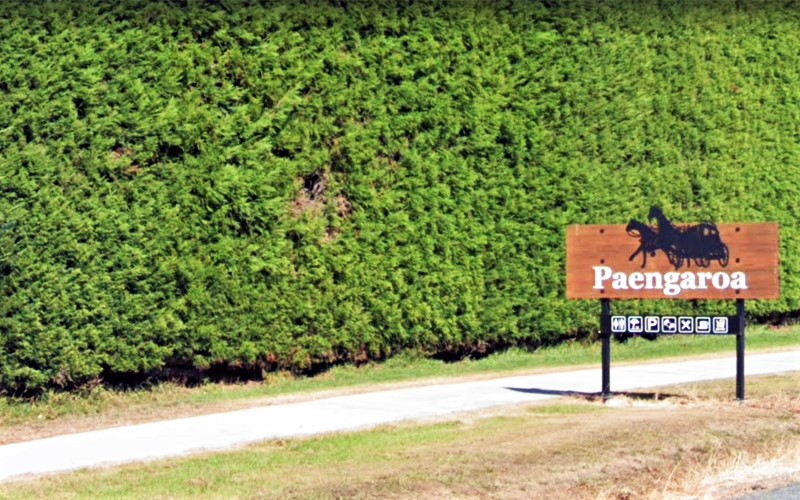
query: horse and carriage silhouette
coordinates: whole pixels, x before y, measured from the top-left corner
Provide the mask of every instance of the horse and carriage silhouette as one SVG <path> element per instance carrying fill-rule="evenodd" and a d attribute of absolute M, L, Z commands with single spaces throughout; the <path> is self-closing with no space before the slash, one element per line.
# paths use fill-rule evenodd
<path fill-rule="evenodd" d="M 657 225 L 653 226 L 633 219 L 629 222 L 626 228 L 627 233 L 631 236 L 639 238 L 640 244 L 636 251 L 628 259 L 633 261 L 639 253 L 643 255 L 642 269 L 646 266 L 648 255 L 653 258 L 659 250 L 663 251 L 676 270 L 681 268 L 686 261 L 687 267 L 691 265 L 692 261 L 699 267 L 705 268 L 709 267 L 712 261 L 717 261 L 722 267 L 726 267 L 729 261 L 729 249 L 722 241 L 717 226 L 711 222 L 704 222 L 691 226 L 677 226 L 668 219 L 659 207 L 651 207 L 648 216 L 648 220 L 655 220 Z"/>

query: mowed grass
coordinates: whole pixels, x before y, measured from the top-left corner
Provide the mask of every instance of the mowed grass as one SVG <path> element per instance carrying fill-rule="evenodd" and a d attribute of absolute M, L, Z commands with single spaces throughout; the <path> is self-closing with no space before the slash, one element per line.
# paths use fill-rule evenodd
<path fill-rule="evenodd" d="M 555 402 L 462 416 L 457 420 L 429 425 L 401 425 L 365 432 L 265 443 L 238 451 L 74 473 L 0 486 L 0 498 L 493 498 L 625 498 L 726 497 L 744 492 L 743 488 L 769 488 L 777 478 L 746 476 L 746 481 L 730 482 L 722 472 L 753 470 L 758 463 L 783 464 L 796 468 L 800 460 L 800 373 L 780 376 L 752 377 L 748 382 L 748 401 L 741 403 L 730 401 L 730 381 L 691 384 L 619 396 L 604 404 L 600 398 L 563 398 Z"/>
<path fill-rule="evenodd" d="M 530 352 L 522 349 L 512 349 L 475 360 L 471 359 L 448 363 L 411 354 L 400 355 L 381 363 L 372 363 L 361 366 L 338 366 L 314 377 L 302 377 L 284 373 L 269 374 L 264 381 L 238 384 L 207 383 L 196 387 L 186 387 L 171 383 L 163 383 L 126 391 L 117 391 L 98 386 L 79 393 L 48 393 L 36 400 L 0 398 L 0 443 L 4 443 L 102 427 L 242 408 L 283 400 L 317 397 L 335 392 L 368 390 L 387 385 L 429 383 L 433 380 L 580 367 L 599 367 L 599 343 L 575 341 Z M 661 338 L 653 342 L 635 338 L 624 344 L 614 342 L 612 346 L 613 363 L 637 362 L 715 354 L 733 356 L 735 351 L 735 338 L 731 336 L 676 336 Z M 776 329 L 753 327 L 747 330 L 748 352 L 770 349 L 800 347 L 800 327 Z"/>

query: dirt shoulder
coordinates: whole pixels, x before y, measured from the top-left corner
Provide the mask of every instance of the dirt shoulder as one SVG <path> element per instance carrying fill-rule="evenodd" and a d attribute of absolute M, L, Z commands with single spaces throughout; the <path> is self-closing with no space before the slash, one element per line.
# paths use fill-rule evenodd
<path fill-rule="evenodd" d="M 730 381 L 705 382 L 616 395 L 608 400 L 589 395 L 497 408 L 429 421 L 385 426 L 374 431 L 265 442 L 239 450 L 105 469 L 97 469 L 0 485 L 0 496 L 11 498 L 93 498 L 135 493 L 138 497 L 381 498 L 486 498 L 509 499 L 548 498 L 593 499 L 727 499 L 775 488 L 797 479 L 800 462 L 800 373 L 751 378 L 746 402 L 731 401 Z"/>
<path fill-rule="evenodd" d="M 398 448 L 389 460 L 376 459 L 367 464 L 344 461 L 334 467 L 304 470 L 304 475 L 316 479 L 291 485 L 293 496 L 328 498 L 333 491 L 336 497 L 383 498 L 495 498 L 512 499 L 547 498 L 605 499 L 734 498 L 745 494 L 772 489 L 800 479 L 800 375 L 762 378 L 751 384 L 752 399 L 740 404 L 726 398 L 730 383 L 723 382 L 668 388 L 659 391 L 618 395 L 607 401 L 595 397 L 567 398 L 539 405 L 497 409 L 464 416 L 458 421 L 455 438 Z M 770 392 L 769 386 L 779 387 L 778 392 Z M 301 471 L 283 470 L 283 475 Z"/>

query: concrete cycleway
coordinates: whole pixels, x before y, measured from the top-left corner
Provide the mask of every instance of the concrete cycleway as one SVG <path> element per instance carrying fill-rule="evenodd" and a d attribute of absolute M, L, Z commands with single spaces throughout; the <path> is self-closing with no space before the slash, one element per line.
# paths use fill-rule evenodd
<path fill-rule="evenodd" d="M 597 393 L 600 387 L 600 366 L 596 368 L 462 382 L 457 381 L 426 386 L 378 391 L 295 403 L 279 404 L 243 410 L 72 434 L 0 446 L 0 481 L 25 476 L 179 456 L 204 451 L 229 449 L 255 442 L 365 429 L 396 422 L 431 419 L 504 405 L 526 404 L 576 393 Z M 629 391 L 698 381 L 729 378 L 731 382 L 731 398 L 735 393 L 735 356 L 722 358 L 611 367 L 611 391 Z M 746 355 L 746 374 L 750 376 L 800 370 L 800 350 L 774 353 Z"/>

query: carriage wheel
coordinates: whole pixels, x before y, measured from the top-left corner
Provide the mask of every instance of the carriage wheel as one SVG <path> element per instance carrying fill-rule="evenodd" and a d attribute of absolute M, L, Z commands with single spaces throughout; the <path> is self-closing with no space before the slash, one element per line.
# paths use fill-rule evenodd
<path fill-rule="evenodd" d="M 720 264 L 722 267 L 726 267 L 728 265 L 729 261 L 729 253 L 728 248 L 727 246 L 723 244 L 721 249 L 722 251 L 722 256 L 718 259 Z"/>
<path fill-rule="evenodd" d="M 695 263 L 700 267 L 705 268 L 709 267 L 711 261 L 712 260 L 706 257 L 702 257 L 700 258 L 695 259 Z"/>
<path fill-rule="evenodd" d="M 669 258 L 670 263 L 674 266 L 676 270 L 681 268 L 683 264 L 683 260 L 684 260 L 682 256 L 672 253 L 670 253 Z"/>

